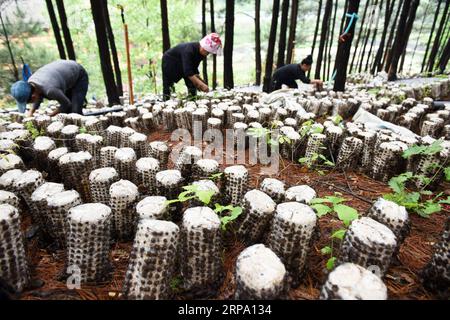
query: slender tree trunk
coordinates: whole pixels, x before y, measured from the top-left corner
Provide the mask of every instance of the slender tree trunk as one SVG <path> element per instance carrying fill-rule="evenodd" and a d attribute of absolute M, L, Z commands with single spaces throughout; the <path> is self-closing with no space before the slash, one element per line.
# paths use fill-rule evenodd
<path fill-rule="evenodd" d="M 287 47 L 287 51 L 286 64 L 290 64 L 292 63 L 293 53 L 295 49 L 296 37 L 297 18 L 298 16 L 298 1 L 300 0 L 292 0 L 291 7 L 290 23 L 289 28 L 289 35 Z M 256 0 L 259 1 L 261 0 Z"/>
<path fill-rule="evenodd" d="M 331 34 L 329 42 L 328 59 L 327 77 L 327 81 L 328 80 L 330 76 L 331 62 L 331 55 L 332 47 L 334 39 L 334 33 L 336 20 L 338 5 L 338 0 L 335 0 L 335 4 L 334 11 L 332 26 L 331 30 Z"/>
<path fill-rule="evenodd" d="M 336 58 L 336 63 L 335 67 L 336 71 L 334 86 L 333 91 L 344 91 L 347 74 L 347 68 L 352 42 L 353 40 L 355 27 L 356 23 L 353 23 L 349 30 L 349 36 L 345 42 L 339 44 L 337 53 Z M 358 0 L 348 0 L 348 11 L 350 14 L 355 13 L 357 14 L 358 12 L 360 1 Z M 350 22 L 351 18 L 347 16 L 346 22 L 347 26 Z"/>
<path fill-rule="evenodd" d="M 316 40 L 318 33 L 319 28 L 320 20 L 322 5 L 322 0 L 319 0 L 319 5 L 318 10 L 316 23 L 314 35 L 312 46 L 311 54 L 314 58 L 314 53 L 316 42 Z M 310 71 L 309 70 L 308 73 L 308 77 L 310 73 Z"/>
<path fill-rule="evenodd" d="M 392 53 L 392 57 L 390 65 L 388 71 L 388 81 L 393 81 L 397 79 L 397 72 L 398 64 L 406 42 L 405 35 L 407 27 L 407 22 L 409 13 L 411 6 L 411 0 L 405 0 L 400 17 L 399 24 L 398 24 L 396 36 L 393 44 Z"/>
<path fill-rule="evenodd" d="M 263 83 L 263 91 L 268 93 L 270 86 L 273 64 L 274 52 L 276 40 L 277 29 L 278 15 L 279 17 L 280 1 L 278 0 L 273 0 L 272 17 L 270 32 L 268 42 L 268 46 L 266 62 L 265 67 L 265 73 Z"/>
<path fill-rule="evenodd" d="M 377 52 L 375 56 L 373 65 L 371 70 L 371 74 L 375 74 L 377 72 L 381 71 L 381 61 L 384 49 L 386 39 L 387 31 L 389 26 L 390 18 L 392 15 L 393 9 L 395 2 L 395 0 L 391 1 L 387 0 L 386 7 L 386 11 L 384 21 L 384 25 L 380 42 Z"/>
<path fill-rule="evenodd" d="M 63 0 L 56 0 L 56 3 L 58 11 L 61 24 L 62 31 L 64 36 L 65 44 L 67 52 L 68 58 L 71 60 L 76 60 L 76 57 L 72 39 L 71 36 L 70 30 L 68 26 L 66 13 Z"/>
<path fill-rule="evenodd" d="M 353 55 L 350 66 L 349 73 L 352 73 L 353 69 L 353 68 L 357 54 L 358 47 L 363 34 L 363 32 L 365 25 L 365 21 L 368 8 L 370 1 L 371 0 L 366 0 L 366 1 L 362 17 L 361 21 L 358 21 L 358 25 L 360 25 L 361 26 L 358 32 L 358 37 L 357 35 L 356 43 L 354 48 Z"/>
<path fill-rule="evenodd" d="M 59 25 L 56 16 L 53 5 L 51 0 L 46 0 L 46 4 L 53 31 L 57 46 L 60 58 L 65 60 L 66 58 L 65 50 L 63 42 L 61 37 Z"/>
<path fill-rule="evenodd" d="M 343 15 L 342 19 L 341 20 L 340 28 L 340 32 L 342 32 L 345 30 L 343 29 L 346 19 L 346 15 L 348 7 L 348 1 L 350 0 L 345 0 Z"/>
<path fill-rule="evenodd" d="M 207 32 L 206 17 L 206 0 L 202 0 L 202 35 L 203 37 L 206 36 Z M 208 85 L 208 74 L 207 61 L 206 57 L 203 61 L 203 79 Z"/>
<path fill-rule="evenodd" d="M 163 43 L 163 53 L 168 50 L 169 50 L 171 46 L 170 41 L 169 24 L 168 15 L 167 4 L 167 0 L 160 0 L 161 16 L 162 37 Z"/>
<path fill-rule="evenodd" d="M 424 54 L 421 68 L 421 72 L 423 72 L 426 67 L 426 63 L 430 46 L 433 36 L 435 30 L 435 26 L 437 22 L 439 16 L 441 3 L 442 3 L 442 0 L 438 0 L 438 5 L 434 14 L 433 22 L 430 30 L 430 34 L 428 39 L 426 49 Z"/>
<path fill-rule="evenodd" d="M 280 32 L 278 45 L 278 49 L 277 68 L 278 68 L 284 65 L 285 63 L 286 40 L 287 34 L 288 17 L 289 11 L 289 0 L 283 0 L 282 5 L 282 10 L 280 28 Z"/>
<path fill-rule="evenodd" d="M 323 55 L 325 50 L 324 49 L 326 38 L 328 28 L 329 20 L 331 15 L 332 5 L 332 0 L 327 0 L 326 2 L 324 14 L 322 22 L 321 33 L 318 56 L 316 63 L 315 78 L 318 79 L 320 78 L 320 72 L 322 64 Z"/>
<path fill-rule="evenodd" d="M 441 38 L 442 31 L 446 20 L 450 4 L 450 0 L 447 0 L 446 3 L 440 22 L 439 27 L 437 31 L 436 36 L 434 40 L 433 46 L 431 50 L 430 55 L 428 62 L 428 70 L 429 72 L 433 71 L 433 69 L 435 65 L 435 61 L 438 51 Z"/>
<path fill-rule="evenodd" d="M 418 5 L 419 7 L 420 0 L 413 0 L 410 10 L 405 33 L 404 37 L 406 38 L 405 43 L 402 54 L 402 57 L 400 62 L 399 71 L 403 71 L 403 67 L 407 50 L 407 47 L 410 35 L 412 31 L 413 25 L 416 16 Z"/>
<path fill-rule="evenodd" d="M 8 35 L 6 28 L 4 24 L 3 18 L 1 12 L 0 13 L 0 21 L 2 25 L 3 32 L 5 37 L 5 41 L 7 45 L 8 50 L 10 57 L 13 70 L 13 73 L 15 81 L 18 81 L 19 79 L 18 70 L 15 61 L 14 56 L 10 43 Z"/>
<path fill-rule="evenodd" d="M 444 72 L 450 58 L 450 36 L 447 40 L 447 43 L 443 51 L 439 61 L 439 72 L 442 74 Z"/>
<path fill-rule="evenodd" d="M 217 59 L 216 55 L 213 55 L 212 60 L 213 58 L 213 63 L 212 82 L 213 82 L 212 85 L 213 90 L 215 90 L 217 86 Z M 210 6 L 211 26 L 211 32 L 216 32 L 215 25 L 215 17 L 214 4 L 214 0 L 210 0 Z"/>
<path fill-rule="evenodd" d="M 103 0 L 105 1 L 104 10 L 104 14 L 106 26 L 106 31 L 108 36 L 109 46 L 111 50 L 111 54 L 113 62 L 115 75 L 115 81 L 119 96 L 123 96 L 123 87 L 120 67 L 115 40 L 114 34 L 112 28 L 109 13 L 107 0 Z"/>
<path fill-rule="evenodd" d="M 234 25 L 234 18 L 235 4 L 233 0 L 227 0 L 226 3 L 225 33 L 224 61 L 224 88 L 230 89 L 234 87 L 233 72 L 233 47 Z"/>
<path fill-rule="evenodd" d="M 367 58 L 365 67 L 364 71 L 366 72 L 368 70 L 369 66 L 369 62 L 370 58 L 372 55 L 373 46 L 376 39 L 376 38 L 378 31 L 379 18 L 380 18 L 382 10 L 383 10 L 383 0 L 380 0 L 380 7 L 377 16 L 375 24 L 375 27 L 372 38 L 368 54 L 367 53 Z"/>
<path fill-rule="evenodd" d="M 110 54 L 108 46 L 108 41 L 106 31 L 106 25 L 103 13 L 104 9 L 103 7 L 105 4 L 103 0 L 90 0 L 91 5 L 91 9 L 96 32 L 97 42 L 99 49 L 99 54 L 102 72 L 106 91 L 108 98 L 109 105 L 120 104 L 119 97 L 114 79 L 114 75 L 110 57 Z"/>
<path fill-rule="evenodd" d="M 330 17 L 328 19 L 327 28 L 326 32 L 324 49 L 322 61 L 323 61 L 321 70 L 322 72 L 322 77 L 321 79 L 325 80 L 326 76 L 326 72 L 328 64 L 327 65 L 328 58 L 328 54 L 327 56 L 328 50 L 329 40 L 331 19 L 332 9 L 331 7 Z"/>
<path fill-rule="evenodd" d="M 385 72 L 388 72 L 390 64 L 391 64 L 392 56 L 392 43 L 394 39 L 395 32 L 397 29 L 397 22 L 399 17 L 402 10 L 401 10 L 405 0 L 400 0 L 399 5 L 397 9 L 396 17 L 395 17 L 393 25 L 391 27 L 391 31 L 388 40 L 387 45 L 387 49 L 384 56 L 383 60 L 383 64 L 385 69 Z"/>
<path fill-rule="evenodd" d="M 445 48 L 448 38 L 450 35 L 450 26 L 448 23 L 450 19 L 450 13 L 447 17 L 446 24 L 445 22 L 444 28 L 444 32 L 442 33 L 441 42 L 439 48 L 438 54 L 439 58 L 441 56 L 443 51 Z M 448 31 L 445 31 L 446 30 Z"/>
<path fill-rule="evenodd" d="M 421 25 L 418 36 L 417 37 L 416 42 L 414 47 L 412 56 L 410 61 L 409 70 L 410 73 L 412 66 L 415 55 L 418 45 L 423 29 L 430 5 L 431 2 L 428 2 L 427 6 L 424 13 Z"/>
<path fill-rule="evenodd" d="M 359 61 L 359 65 L 358 72 L 361 72 L 364 58 L 366 55 L 366 49 L 368 41 L 369 40 L 372 29 L 373 23 L 375 19 L 375 16 L 377 8 L 378 0 L 375 0 L 375 2 L 372 8 L 370 19 L 369 23 L 367 27 L 367 31 L 363 46 L 361 53 L 361 56 Z"/>
<path fill-rule="evenodd" d="M 255 3 L 255 71 L 256 79 L 255 83 L 258 87 L 261 83 L 262 66 L 261 51 L 261 39 L 260 18 L 261 4 L 261 0 L 256 0 Z"/>

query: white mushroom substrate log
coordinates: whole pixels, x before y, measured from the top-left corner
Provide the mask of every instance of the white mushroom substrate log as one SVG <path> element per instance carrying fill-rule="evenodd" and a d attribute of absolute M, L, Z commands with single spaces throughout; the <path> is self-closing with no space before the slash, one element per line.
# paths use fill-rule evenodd
<path fill-rule="evenodd" d="M 350 263 L 343 263 L 335 268 L 328 276 L 326 283 L 322 287 L 320 297 L 323 300 L 387 300 L 387 289 L 384 283 L 376 274 L 356 264 Z"/>
<path fill-rule="evenodd" d="M 447 218 L 446 225 L 440 240 L 434 246 L 434 252 L 429 263 L 425 267 L 421 274 L 423 283 L 426 287 L 438 292 L 442 297 L 444 299 L 448 299 L 450 296 L 448 289 L 450 286 L 450 218 Z"/>
<path fill-rule="evenodd" d="M 211 291 L 213 292 L 220 284 L 220 279 L 222 275 L 222 237 L 220 227 L 220 220 L 216 213 L 211 209 L 207 207 L 194 207 L 187 209 L 184 213 L 181 228 L 181 238 L 180 261 L 182 261 L 181 268 L 181 274 L 183 278 L 184 287 L 195 294 L 206 295 Z"/>
<path fill-rule="evenodd" d="M 102 281 L 104 279 L 111 267 L 110 262 L 111 229 L 112 221 L 111 209 L 107 205 L 96 203 L 80 204 L 74 207 L 69 210 L 68 215 L 67 257 L 66 265 L 75 275 L 80 277 L 81 283 Z"/>
<path fill-rule="evenodd" d="M 303 273 L 305 267 L 307 256 L 311 246 L 313 234 L 315 230 L 317 219 L 316 214 L 312 208 L 304 204 L 296 202 L 288 202 L 277 205 L 276 209 L 266 241 L 267 246 L 274 251 L 283 262 L 291 275 L 295 283 L 298 283 L 298 279 Z"/>
<path fill-rule="evenodd" d="M 262 244 L 255 244 L 243 250 L 239 255 L 236 261 L 235 275 L 236 289 L 234 299 L 241 299 L 266 300 L 283 298 L 287 289 L 287 273 L 285 267 L 277 255 L 271 250 Z"/>
<path fill-rule="evenodd" d="M 123 292 L 126 298 L 138 300 L 147 299 L 169 299 L 171 290 L 170 286 L 173 276 L 179 238 L 179 227 L 175 224 L 171 222 L 144 218 L 139 222 L 132 250 L 130 256 L 130 260 L 125 277 Z"/>
<path fill-rule="evenodd" d="M 24 244 L 24 238 L 21 232 L 21 229 L 19 211 L 14 207 L 9 204 L 0 204 L 0 278 L 5 281 L 17 292 L 24 290 L 28 283 L 30 278 L 30 274 Z"/>

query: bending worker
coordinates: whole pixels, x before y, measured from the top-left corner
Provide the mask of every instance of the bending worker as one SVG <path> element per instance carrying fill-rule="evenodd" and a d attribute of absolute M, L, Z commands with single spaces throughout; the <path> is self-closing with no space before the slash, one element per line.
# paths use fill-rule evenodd
<path fill-rule="evenodd" d="M 46 65 L 37 70 L 27 81 L 19 81 L 13 84 L 11 88 L 11 94 L 16 100 L 20 112 L 25 113 L 27 103 L 33 103 L 32 107 L 29 113 L 30 117 L 39 108 L 44 98 L 58 101 L 61 106 L 50 115 L 53 116 L 59 113 L 75 113 L 82 114 L 82 108 L 84 104 L 89 82 L 87 73 L 83 67 L 75 61 L 69 60 L 57 60 Z"/>
<path fill-rule="evenodd" d="M 199 42 L 182 43 L 166 51 L 163 56 L 162 60 L 163 88 L 164 100 L 168 100 L 173 89 L 174 84 L 183 78 L 190 96 L 196 96 L 198 90 L 205 92 L 210 91 L 206 83 L 200 78 L 198 68 L 201 61 L 207 57 L 209 53 L 214 54 L 221 54 L 222 44 L 219 34 L 213 33 L 206 36 Z"/>
<path fill-rule="evenodd" d="M 282 89 L 282 85 L 286 85 L 290 88 L 299 88 L 295 80 L 301 80 L 303 83 L 310 84 L 322 85 L 324 83 L 320 80 L 311 80 L 306 77 L 306 73 L 311 69 L 312 62 L 312 56 L 308 55 L 305 59 L 302 60 L 300 64 L 289 64 L 281 67 L 277 69 L 274 73 L 272 77 L 271 84 L 271 91 Z"/>

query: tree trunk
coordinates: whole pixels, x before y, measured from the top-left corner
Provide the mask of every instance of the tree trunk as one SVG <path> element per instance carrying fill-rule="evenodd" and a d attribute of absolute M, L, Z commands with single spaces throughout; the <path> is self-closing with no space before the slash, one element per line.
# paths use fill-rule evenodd
<path fill-rule="evenodd" d="M 234 0 L 226 0 L 226 6 L 225 29 L 225 35 L 224 58 L 224 86 L 226 89 L 230 89 L 234 87 L 233 72 L 233 47 L 234 25 L 234 17 L 235 5 Z"/>
<path fill-rule="evenodd" d="M 334 33 L 336 20 L 338 5 L 338 0 L 335 0 L 335 3 L 334 12 L 332 25 L 330 38 L 329 42 L 328 57 L 327 79 L 328 80 L 330 76 L 331 62 L 331 54 L 334 37 Z"/>
<path fill-rule="evenodd" d="M 321 69 L 322 73 L 322 79 L 324 80 L 326 76 L 327 65 L 328 54 L 327 56 L 328 50 L 329 40 L 331 19 L 332 9 L 331 7 L 330 17 L 328 18 L 327 29 L 325 38 L 325 42 L 323 56 L 322 61 L 323 61 Z"/>
<path fill-rule="evenodd" d="M 369 67 L 369 62 L 370 58 L 372 55 L 373 46 L 378 32 L 378 29 L 379 19 L 381 15 L 381 13 L 383 9 L 383 0 L 380 0 L 380 6 L 376 20 L 375 25 L 375 27 L 372 38 L 368 54 L 367 53 L 367 58 L 365 67 L 364 71 L 367 71 Z"/>
<path fill-rule="evenodd" d="M 431 2 L 428 2 L 427 6 L 424 13 L 421 25 L 418 36 L 417 37 L 410 63 L 409 68 L 409 72 L 411 71 L 412 65 L 415 55 L 418 45 L 423 29 L 430 5 Z"/>
<path fill-rule="evenodd" d="M 343 15 L 342 19 L 341 20 L 340 28 L 340 32 L 343 32 L 344 31 L 343 26 L 344 28 L 344 24 L 346 20 L 346 15 L 348 7 L 348 1 L 350 0 L 345 0 Z"/>
<path fill-rule="evenodd" d="M 370 15 L 370 20 L 368 25 L 367 26 L 367 31 L 366 36 L 364 40 L 363 48 L 362 48 L 360 57 L 359 62 L 359 66 L 358 70 L 359 74 L 362 70 L 362 67 L 364 58 L 366 55 L 366 49 L 368 41 L 369 40 L 372 29 L 373 22 L 375 17 L 375 15 L 377 8 L 378 0 L 374 0 L 375 2 L 373 6 L 373 8 Z"/>
<path fill-rule="evenodd" d="M 324 14 L 322 22 L 321 33 L 318 56 L 316 63 L 315 78 L 316 79 L 320 79 L 320 71 L 321 69 L 324 50 L 329 21 L 331 15 L 332 7 L 332 0 L 327 0 L 326 2 Z"/>
<path fill-rule="evenodd" d="M 400 15 L 401 9 L 404 2 L 404 0 L 400 0 L 398 6 L 395 18 L 394 19 L 392 26 L 391 24 L 391 29 L 386 46 L 386 51 L 385 51 L 381 68 L 385 67 L 385 72 L 387 72 L 390 64 L 390 62 L 392 55 L 392 42 L 394 38 L 396 28 L 398 19 Z"/>
<path fill-rule="evenodd" d="M 277 29 L 278 15 L 279 17 L 280 1 L 278 0 L 273 0 L 272 17 L 270 32 L 268 42 L 268 46 L 266 62 L 265 67 L 265 72 L 263 84 L 263 91 L 268 93 L 270 86 L 273 64 L 274 52 L 276 40 Z"/>
<path fill-rule="evenodd" d="M 66 57 L 64 45 L 61 37 L 59 25 L 56 16 L 53 5 L 51 0 L 46 0 L 47 9 L 48 11 L 53 31 L 57 46 L 60 58 L 64 60 L 66 59 Z"/>
<path fill-rule="evenodd" d="M 411 0 L 405 0 L 403 6 L 399 22 L 397 29 L 396 36 L 393 45 L 391 62 L 389 66 L 388 73 L 388 81 L 393 81 L 397 79 L 397 69 L 400 58 L 406 43 L 405 38 L 406 26 L 411 5 Z"/>
<path fill-rule="evenodd" d="M 119 97 L 114 79 L 114 75 L 110 57 L 110 54 L 108 46 L 108 41 L 106 31 L 106 25 L 103 13 L 105 4 L 103 0 L 90 0 L 91 5 L 91 9 L 96 32 L 97 42 L 99 50 L 99 54 L 101 66 L 105 87 L 108 98 L 109 105 L 120 104 Z"/>
<path fill-rule="evenodd" d="M 392 3 L 388 0 L 387 0 L 386 7 L 386 11 L 384 21 L 384 25 L 380 42 L 377 52 L 375 56 L 373 65 L 371 70 L 371 74 L 375 74 L 375 73 L 380 71 L 381 69 L 381 60 L 384 49 L 386 39 L 387 31 L 389 26 L 390 18 L 392 14 L 395 1 L 395 0 L 392 1 Z"/>
<path fill-rule="evenodd" d="M 289 30 L 289 35 L 287 47 L 287 51 L 286 64 L 290 64 L 292 63 L 293 55 L 295 49 L 296 37 L 297 18 L 298 16 L 298 1 L 300 0 L 292 0 L 291 7 L 291 12 Z M 259 1 L 261 0 L 256 0 Z"/>
<path fill-rule="evenodd" d="M 67 18 L 63 0 L 56 0 L 56 3 L 58 11 L 61 24 L 61 26 L 64 38 L 68 57 L 71 60 L 76 60 L 76 58 L 73 43 L 70 32 L 67 22 Z"/>
<path fill-rule="evenodd" d="M 444 72 L 450 58 L 450 36 L 447 41 L 447 43 L 443 51 L 439 61 L 439 70 L 441 74 Z"/>
<path fill-rule="evenodd" d="M 12 66 L 13 68 L 13 73 L 15 81 L 19 81 L 19 76 L 17 67 L 15 61 L 14 56 L 10 43 L 7 31 L 5 26 L 4 23 L 2 15 L 0 10 L 0 21 L 2 25 L 2 28 L 4 33 L 5 39 L 10 57 Z"/>
<path fill-rule="evenodd" d="M 216 55 L 213 55 L 212 60 L 213 58 L 213 63 L 212 82 L 212 88 L 215 89 L 216 89 L 217 85 L 217 59 Z M 211 32 L 216 32 L 215 27 L 215 19 L 214 4 L 214 0 L 210 0 L 210 6 L 211 26 Z"/>
<path fill-rule="evenodd" d="M 318 10 L 316 23 L 314 35 L 311 52 L 311 56 L 314 57 L 314 53 L 316 42 L 316 40 L 318 33 L 319 26 L 321 13 L 322 5 L 322 0 L 319 0 L 319 5 Z M 310 71 L 308 71 L 308 76 L 310 75 Z"/>
<path fill-rule="evenodd" d="M 115 40 L 114 34 L 112 28 L 109 13 L 107 0 L 103 0 L 105 1 L 104 10 L 104 14 L 106 26 L 106 31 L 108 36 L 109 46 L 111 50 L 111 54 L 114 66 L 115 77 L 115 81 L 117 89 L 119 96 L 123 96 L 123 87 L 120 67 Z"/>
<path fill-rule="evenodd" d="M 446 20 L 450 4 L 450 0 L 447 0 L 446 3 L 441 19 L 438 30 L 437 31 L 433 46 L 431 50 L 430 55 L 427 66 L 428 66 L 428 70 L 429 72 L 433 71 L 433 69 L 435 65 L 435 61 L 438 51 L 441 38 L 442 31 Z"/>
<path fill-rule="evenodd" d="M 440 57 L 441 56 L 443 51 L 445 48 L 447 41 L 450 36 L 450 27 L 449 23 L 450 17 L 450 13 L 447 17 L 446 23 L 445 23 L 444 27 L 444 32 L 442 33 L 441 40 L 438 52 L 438 57 Z M 445 29 L 446 30 L 448 31 L 445 32 Z"/>
<path fill-rule="evenodd" d="M 333 91 L 344 91 L 347 73 L 347 68 L 352 42 L 353 40 L 355 27 L 356 23 L 353 23 L 349 30 L 349 36 L 345 42 L 339 43 L 338 50 L 336 56 L 336 61 L 335 65 L 336 73 Z M 360 1 L 358 0 L 348 0 L 348 13 L 353 14 L 353 13 L 357 14 L 358 12 Z M 350 23 L 351 18 L 347 17 L 346 26 Z"/>
<path fill-rule="evenodd" d="M 202 0 L 202 36 L 205 37 L 207 33 L 206 16 L 206 0 Z M 208 73 L 207 64 L 207 60 L 206 57 L 203 61 L 203 79 L 208 85 Z"/>
<path fill-rule="evenodd" d="M 281 66 L 285 65 L 285 56 L 286 46 L 287 26 L 288 22 L 289 6 L 289 0 L 283 0 L 282 5 L 282 10 L 280 28 L 280 32 L 278 45 L 278 49 L 277 68 L 281 67 Z"/>
<path fill-rule="evenodd" d="M 366 0 L 366 2 L 363 13 L 361 21 L 358 21 L 358 25 L 360 25 L 361 26 L 359 30 L 355 46 L 354 48 L 352 60 L 350 66 L 349 73 L 352 73 L 353 69 L 353 68 L 357 54 L 358 47 L 363 34 L 363 32 L 365 25 L 364 25 L 367 12 L 370 1 L 371 0 Z"/>
<path fill-rule="evenodd" d="M 437 22 L 439 16 L 440 8 L 442 1 L 443 0 L 439 0 L 438 3 L 438 5 L 434 14 L 433 22 L 430 30 L 430 34 L 428 39 L 426 49 L 423 57 L 421 69 L 421 72 L 423 72 L 426 66 L 426 63 L 429 50 L 430 46 L 433 36 L 435 30 L 435 26 Z"/>
<path fill-rule="evenodd" d="M 167 4 L 167 0 L 160 0 L 161 16 L 162 37 L 163 43 L 163 53 L 168 50 L 169 50 L 171 46 L 170 41 L 169 24 L 168 15 Z"/>
<path fill-rule="evenodd" d="M 255 3 L 255 72 L 256 78 L 255 85 L 259 86 L 261 83 L 262 66 L 261 51 L 261 39 L 260 18 L 261 4 L 261 0 L 256 0 Z"/>
<path fill-rule="evenodd" d="M 405 32 L 404 36 L 405 40 L 405 44 L 403 49 L 402 56 L 399 68 L 399 72 L 403 71 L 403 67 L 407 50 L 407 46 L 411 32 L 412 32 L 413 24 L 415 19 L 418 6 L 419 6 L 420 0 L 414 0 L 411 5 L 411 6 Z"/>

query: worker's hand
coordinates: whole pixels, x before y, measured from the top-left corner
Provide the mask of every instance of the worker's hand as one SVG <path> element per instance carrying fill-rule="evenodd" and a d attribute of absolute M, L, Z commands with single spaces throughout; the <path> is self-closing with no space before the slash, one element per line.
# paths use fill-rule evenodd
<path fill-rule="evenodd" d="M 48 116 L 53 117 L 60 113 L 60 112 L 59 108 L 56 109 Z"/>
<path fill-rule="evenodd" d="M 209 92 L 209 88 L 206 84 L 202 83 L 199 87 L 199 91 L 200 90 L 203 92 Z"/>

